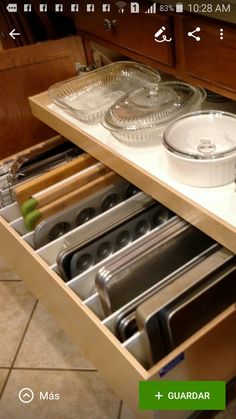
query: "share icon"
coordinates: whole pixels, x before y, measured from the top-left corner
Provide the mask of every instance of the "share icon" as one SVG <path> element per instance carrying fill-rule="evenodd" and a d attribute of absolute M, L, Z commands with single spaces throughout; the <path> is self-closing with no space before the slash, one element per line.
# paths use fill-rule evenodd
<path fill-rule="evenodd" d="M 188 36 L 191 37 L 195 38 L 197 40 L 195 41 L 200 41 L 201 37 L 200 39 L 200 36 L 193 35 L 197 32 L 200 32 L 201 28 L 200 30 L 200 27 L 196 27 L 196 29 L 194 31 L 190 32 L 188 32 Z"/>

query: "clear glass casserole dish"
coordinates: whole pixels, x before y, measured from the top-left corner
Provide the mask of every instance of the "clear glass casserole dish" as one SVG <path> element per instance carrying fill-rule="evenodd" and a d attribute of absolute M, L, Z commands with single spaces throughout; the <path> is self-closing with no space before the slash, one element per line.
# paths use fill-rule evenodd
<path fill-rule="evenodd" d="M 51 86 L 48 91 L 49 98 L 55 103 L 64 108 L 75 116 L 81 121 L 86 123 L 93 124 L 100 122 L 105 113 L 113 103 L 126 94 L 141 87 L 151 88 L 160 82 L 161 78 L 158 71 L 145 65 L 130 61 L 122 61 L 113 63 L 90 72 L 85 75 L 75 77 Z"/>
<path fill-rule="evenodd" d="M 158 143 L 163 134 L 165 127 L 175 118 L 190 111 L 199 109 L 206 96 L 205 90 L 182 82 L 173 81 L 159 83 L 152 88 L 140 88 L 124 96 L 115 103 L 106 113 L 102 122 L 105 127 L 120 141 L 129 145 L 148 145 Z"/>

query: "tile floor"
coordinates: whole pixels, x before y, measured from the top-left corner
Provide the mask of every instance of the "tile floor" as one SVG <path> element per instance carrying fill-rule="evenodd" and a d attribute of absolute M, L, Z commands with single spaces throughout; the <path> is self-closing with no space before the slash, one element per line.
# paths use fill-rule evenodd
<path fill-rule="evenodd" d="M 135 419 L 133 415 L 108 387 L 90 363 L 69 340 L 45 309 L 30 293 L 16 274 L 9 269 L 0 257 L 0 419 Z M 60 393 L 60 400 L 40 400 L 35 398 L 30 404 L 22 404 L 18 398 L 19 390 L 26 387 L 30 388 L 38 395 L 40 391 Z M 236 419 L 236 404 L 232 403 L 226 411 L 217 415 L 217 419 Z"/>

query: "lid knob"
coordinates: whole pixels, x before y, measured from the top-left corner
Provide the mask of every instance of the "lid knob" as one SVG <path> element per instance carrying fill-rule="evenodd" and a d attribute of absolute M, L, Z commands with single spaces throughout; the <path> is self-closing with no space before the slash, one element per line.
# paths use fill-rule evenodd
<path fill-rule="evenodd" d="M 198 150 L 199 151 L 206 154 L 209 154 L 215 151 L 216 149 L 216 147 L 214 143 L 213 145 L 212 139 L 208 137 L 205 137 L 200 139 L 200 143 L 197 148 Z"/>

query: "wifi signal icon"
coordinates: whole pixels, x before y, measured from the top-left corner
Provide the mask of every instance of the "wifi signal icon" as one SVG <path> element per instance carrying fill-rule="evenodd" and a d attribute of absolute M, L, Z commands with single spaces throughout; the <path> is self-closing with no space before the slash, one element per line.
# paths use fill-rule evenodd
<path fill-rule="evenodd" d="M 115 4 L 118 8 L 118 13 L 124 13 L 124 9 L 127 5 L 127 3 L 123 2 L 116 2 Z"/>

